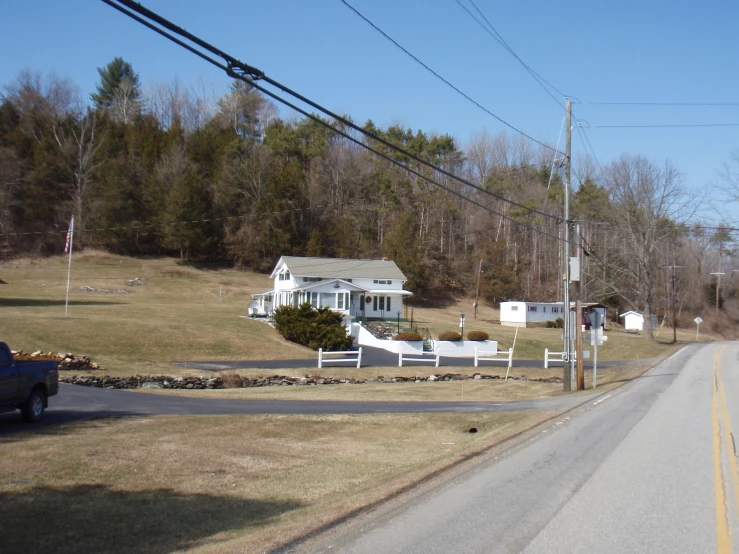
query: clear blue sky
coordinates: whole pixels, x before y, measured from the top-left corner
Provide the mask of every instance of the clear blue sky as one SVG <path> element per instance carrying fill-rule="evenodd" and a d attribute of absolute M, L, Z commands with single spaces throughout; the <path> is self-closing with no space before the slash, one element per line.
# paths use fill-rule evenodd
<path fill-rule="evenodd" d="M 682 108 L 587 105 L 597 101 L 704 102 L 739 102 L 739 72 L 737 68 L 739 5 L 735 0 L 695 2 L 658 0 L 603 2 L 576 0 L 566 3 L 477 1 L 478 6 L 522 59 L 562 91 L 587 103 L 575 106 L 575 115 L 593 125 L 725 122 L 739 123 L 739 107 Z M 472 133 L 485 129 L 495 134 L 505 127 L 452 91 L 407 57 L 337 0 L 277 0 L 257 2 L 218 0 L 146 0 L 143 4 L 329 108 L 347 113 L 360 123 L 370 118 L 383 126 L 397 121 L 410 128 L 449 133 L 464 144 Z M 221 90 L 230 80 L 218 70 L 97 0 L 2 0 L 3 32 L 0 36 L 0 85 L 10 83 L 22 68 L 55 72 L 72 78 L 87 96 L 98 80 L 97 68 L 119 55 L 132 63 L 143 83 L 178 78 L 187 85 L 201 79 Z M 539 139 L 556 142 L 563 112 L 538 86 L 528 73 L 466 14 L 454 0 L 348 0 L 361 12 L 438 72 L 502 118 Z M 739 148 L 739 127 L 679 129 L 590 129 L 587 134 L 602 165 L 623 153 L 642 154 L 658 161 L 671 158 L 686 175 L 686 186 L 697 189 L 712 181 L 732 150 Z M 575 155 L 584 150 L 577 132 L 572 136 Z"/>

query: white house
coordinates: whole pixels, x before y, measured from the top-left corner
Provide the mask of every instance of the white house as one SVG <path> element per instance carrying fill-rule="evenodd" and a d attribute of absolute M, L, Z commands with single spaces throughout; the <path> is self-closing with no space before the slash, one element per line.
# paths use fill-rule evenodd
<path fill-rule="evenodd" d="M 624 328 L 627 330 L 634 330 L 643 331 L 644 327 L 644 318 L 642 314 L 638 312 L 634 311 L 628 311 L 618 316 L 624 319 Z"/>
<path fill-rule="evenodd" d="M 394 262 L 386 259 L 372 260 L 282 256 L 270 276 L 274 279 L 274 289 L 252 295 L 254 300 L 249 307 L 249 315 L 269 315 L 278 307 L 287 305 L 296 307 L 306 302 L 316 306 L 327 307 L 351 317 L 394 318 L 402 311 L 403 296 L 411 296 L 411 292 L 403 289 L 406 277 Z"/>
<path fill-rule="evenodd" d="M 564 302 L 558 302 L 552 303 L 538 302 L 510 301 L 500 303 L 500 319 L 501 325 L 519 327 L 533 327 L 542 325 L 549 321 L 555 321 L 559 318 L 564 318 Z M 606 307 L 596 303 L 582 303 L 583 311 L 583 322 L 589 330 L 589 321 L 586 315 L 592 311 L 599 311 L 605 326 Z M 575 303 L 571 301 L 571 311 L 574 312 Z"/>

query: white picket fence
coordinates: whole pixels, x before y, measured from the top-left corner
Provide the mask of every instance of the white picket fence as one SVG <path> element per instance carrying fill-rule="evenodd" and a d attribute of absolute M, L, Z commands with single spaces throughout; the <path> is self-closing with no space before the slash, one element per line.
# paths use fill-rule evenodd
<path fill-rule="evenodd" d="M 339 363 L 356 362 L 356 368 L 361 368 L 362 349 L 361 347 L 356 351 L 328 351 L 324 353 L 323 349 L 319 347 L 318 356 L 318 368 L 322 368 L 324 364 L 331 363 Z M 325 358 L 324 355 L 340 355 L 340 358 Z"/>
<path fill-rule="evenodd" d="M 509 370 L 512 365 L 513 349 L 512 347 L 505 351 L 480 350 L 475 348 L 474 366 L 477 367 L 480 361 L 507 361 Z M 505 357 L 498 357 L 501 355 Z"/>
<path fill-rule="evenodd" d="M 547 349 L 545 349 L 544 360 L 544 368 L 548 369 L 550 362 L 565 363 L 565 351 L 557 352 L 551 352 Z M 573 360 L 576 360 L 576 353 L 572 351 L 571 355 Z"/>
<path fill-rule="evenodd" d="M 402 367 L 404 361 L 408 361 L 426 363 L 435 363 L 435 367 L 439 367 L 440 355 L 438 351 L 435 353 L 415 353 L 411 355 L 415 357 L 405 357 L 402 349 L 400 349 L 398 354 L 399 356 L 399 367 Z M 431 358 L 422 356 L 432 356 Z"/>

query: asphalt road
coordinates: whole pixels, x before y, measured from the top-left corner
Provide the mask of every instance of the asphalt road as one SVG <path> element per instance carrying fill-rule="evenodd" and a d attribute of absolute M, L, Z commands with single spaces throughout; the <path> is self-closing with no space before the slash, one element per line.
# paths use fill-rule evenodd
<path fill-rule="evenodd" d="M 687 347 L 631 383 L 593 400 L 533 432 L 516 446 L 492 454 L 467 471 L 459 472 L 424 490 L 406 496 L 290 549 L 297 552 L 390 553 L 476 553 L 509 552 L 543 553 L 678 552 L 739 552 L 739 471 L 733 429 L 739 429 L 739 343 L 712 343 Z"/>
<path fill-rule="evenodd" d="M 317 367 L 317 355 L 310 359 L 246 361 L 189 361 L 173 362 L 178 366 L 188 369 L 197 369 L 213 371 L 229 371 L 241 369 L 276 369 Z M 362 367 L 398 367 L 398 355 L 383 349 L 363 346 L 362 359 Z M 438 371 L 443 372 L 443 366 L 458 367 L 474 367 L 474 358 L 465 358 L 441 356 L 441 365 Z M 503 370 L 507 369 L 507 358 L 501 358 L 494 361 L 480 361 L 479 371 Z M 544 367 L 543 359 L 533 360 L 521 360 L 513 360 L 512 366 L 517 367 Z M 634 362 L 618 361 L 603 362 L 598 361 L 598 368 L 607 368 Z M 422 366 L 436 370 L 432 364 L 406 361 L 403 365 L 410 366 Z M 587 370 L 592 368 L 592 361 L 584 360 L 584 366 Z M 563 363 L 550 363 L 550 367 L 562 369 Z M 351 366 L 357 364 L 347 363 L 345 364 L 333 364 L 325 367 L 335 367 L 339 365 Z"/>
<path fill-rule="evenodd" d="M 511 402 L 426 402 L 304 401 L 211 399 L 175 396 L 61 384 L 59 394 L 49 399 L 50 405 L 41 423 L 27 424 L 21 422 L 19 412 L 0 414 L 0 435 L 58 425 L 75 421 L 99 417 L 119 417 L 168 414 L 172 415 L 257 414 L 354 414 L 377 413 L 486 412 L 529 411 L 535 410 L 559 411 L 568 409 L 585 401 L 595 395 L 561 397 Z"/>

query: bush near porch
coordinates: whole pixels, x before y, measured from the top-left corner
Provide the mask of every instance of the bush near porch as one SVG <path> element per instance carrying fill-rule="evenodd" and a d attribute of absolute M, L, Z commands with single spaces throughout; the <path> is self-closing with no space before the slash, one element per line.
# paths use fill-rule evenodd
<path fill-rule="evenodd" d="M 323 307 L 315 308 L 309 303 L 305 303 L 298 307 L 283 306 L 274 311 L 275 329 L 286 339 L 315 350 L 320 349 L 338 351 L 351 349 L 353 337 L 347 335 L 345 326 L 343 324 L 343 315 L 333 311 L 329 308 Z"/>

